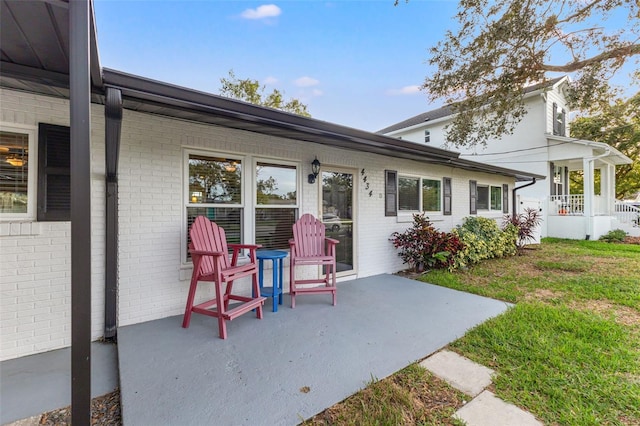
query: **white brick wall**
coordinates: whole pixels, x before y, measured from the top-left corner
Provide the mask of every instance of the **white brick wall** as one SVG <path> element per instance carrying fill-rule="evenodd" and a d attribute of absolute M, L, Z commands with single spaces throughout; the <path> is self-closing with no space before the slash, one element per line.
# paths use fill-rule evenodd
<path fill-rule="evenodd" d="M 306 142 L 293 141 L 259 134 L 125 111 L 122 132 L 120 175 L 120 326 L 183 313 L 191 269 L 180 263 L 181 242 L 184 237 L 183 200 L 183 147 L 244 156 L 247 163 L 256 158 L 271 158 L 299 162 L 302 167 L 302 183 L 300 187 L 301 211 L 318 215 L 319 186 L 306 183 L 310 163 L 316 155 L 323 166 L 350 170 L 354 173 L 356 200 L 355 212 L 356 224 L 355 235 L 357 276 L 362 277 L 382 273 L 396 272 L 404 267 L 388 239 L 392 232 L 402 230 L 410 225 L 411 218 L 384 217 L 384 169 L 393 169 L 402 173 L 453 178 L 453 216 L 441 216 L 432 218 L 441 229 L 448 230 L 459 223 L 469 212 L 469 179 L 476 179 L 480 183 L 499 185 L 507 183 L 513 188 L 513 181 L 496 175 L 474 173 L 456 169 L 323 146 Z M 199 301 L 211 296 L 211 285 L 203 284 L 199 290 Z M 361 172 L 363 167 L 370 187 L 366 191 Z M 235 284 L 247 293 L 249 283 L 245 281 Z M 285 274 L 285 288 L 288 283 L 288 270 Z M 252 227 L 251 219 L 244 226 Z"/>
<path fill-rule="evenodd" d="M 70 342 L 70 288 L 70 222 L 0 221 L 0 361 L 68 346 Z M 104 257 L 104 186 L 103 109 L 97 105 L 92 107 L 92 194 L 92 290 L 93 294 L 92 313 L 92 339 L 102 336 L 104 309 Z M 8 90 L 0 88 L 0 122 L 7 125 L 31 126 L 36 129 L 39 122 L 69 126 L 69 106 L 66 100 Z"/>
<path fill-rule="evenodd" d="M 394 272 L 405 268 L 388 239 L 392 232 L 405 230 L 411 223 L 411 217 L 384 217 L 384 169 L 390 169 L 405 174 L 453 178 L 453 216 L 431 217 L 437 227 L 447 231 L 459 223 L 469 212 L 469 178 L 488 184 L 513 186 L 513 180 L 494 175 L 474 173 L 447 167 L 328 147 L 321 145 L 266 136 L 255 133 L 200 124 L 135 112 L 124 111 L 119 171 L 119 325 L 126 325 L 183 313 L 191 269 L 181 262 L 182 244 L 185 234 L 183 195 L 183 153 L 185 148 L 244 156 L 247 166 L 255 159 L 279 159 L 296 162 L 301 166 L 299 194 L 301 213 L 318 214 L 319 184 L 311 185 L 305 181 L 312 161 L 316 155 L 324 167 L 350 170 L 354 174 L 356 263 L 358 277 Z M 2 360 L 70 345 L 69 223 L 31 223 L 18 225 L 0 222 L 0 260 Z M 92 123 L 92 192 L 92 282 L 93 297 L 92 334 L 95 339 L 102 334 L 104 307 L 104 123 L 102 107 L 94 105 Z M 3 90 L 2 121 L 36 126 L 38 122 L 68 125 L 68 105 L 66 101 L 11 91 Z M 211 295 L 210 291 L 200 292 L 200 300 Z M 369 187 L 367 191 L 361 172 L 363 168 Z M 246 281 L 237 284 L 247 292 L 248 286 Z M 245 225 L 252 229 L 252 220 L 245 220 Z"/>

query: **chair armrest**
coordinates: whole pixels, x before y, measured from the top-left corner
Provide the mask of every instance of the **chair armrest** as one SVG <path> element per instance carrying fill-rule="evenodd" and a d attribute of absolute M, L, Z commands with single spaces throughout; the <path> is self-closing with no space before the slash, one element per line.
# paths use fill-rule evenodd
<path fill-rule="evenodd" d="M 189 253 L 192 255 L 212 256 L 221 256 L 225 255 L 225 253 L 220 251 L 216 251 L 198 250 L 189 250 Z"/>
<path fill-rule="evenodd" d="M 335 239 L 327 237 L 325 237 L 325 241 L 331 244 L 335 244 L 334 245 L 339 243 L 339 241 Z"/>
<path fill-rule="evenodd" d="M 228 244 L 228 248 L 229 247 L 233 249 L 245 249 L 256 250 L 262 247 L 262 245 L 258 244 Z"/>

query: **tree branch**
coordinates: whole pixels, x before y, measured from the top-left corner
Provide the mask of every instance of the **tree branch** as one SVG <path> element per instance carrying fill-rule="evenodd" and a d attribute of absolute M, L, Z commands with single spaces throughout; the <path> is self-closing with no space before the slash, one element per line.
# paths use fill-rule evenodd
<path fill-rule="evenodd" d="M 640 44 L 633 44 L 631 45 L 618 47 L 589 58 L 579 61 L 575 61 L 562 65 L 542 64 L 541 68 L 546 71 L 553 72 L 574 72 L 596 63 L 603 62 L 607 60 L 612 59 L 631 56 L 640 54 Z"/>

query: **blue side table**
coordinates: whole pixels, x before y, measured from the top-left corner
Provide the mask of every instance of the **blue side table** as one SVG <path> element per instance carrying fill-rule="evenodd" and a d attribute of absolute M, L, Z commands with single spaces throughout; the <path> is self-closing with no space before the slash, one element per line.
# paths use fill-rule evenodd
<path fill-rule="evenodd" d="M 287 257 L 288 253 L 283 251 L 273 250 L 257 250 L 257 257 L 259 264 L 259 278 L 260 296 L 267 297 L 271 297 L 273 302 L 273 312 L 277 312 L 277 308 L 276 297 L 278 297 L 279 304 L 283 304 L 283 259 Z M 264 260 L 272 260 L 273 264 L 272 287 L 264 287 Z"/>

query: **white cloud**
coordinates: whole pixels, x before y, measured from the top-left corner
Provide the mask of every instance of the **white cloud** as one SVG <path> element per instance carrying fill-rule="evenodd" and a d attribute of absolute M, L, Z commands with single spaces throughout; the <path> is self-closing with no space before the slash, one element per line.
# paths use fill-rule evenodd
<path fill-rule="evenodd" d="M 282 11 L 279 7 L 273 4 L 269 4 L 267 5 L 262 5 L 254 9 L 247 9 L 241 13 L 241 16 L 246 19 L 260 19 L 276 17 L 280 15 Z"/>
<path fill-rule="evenodd" d="M 391 89 L 387 91 L 387 94 L 392 95 L 410 95 L 419 94 L 420 92 L 420 86 L 416 85 L 410 85 L 412 86 L 407 86 L 403 87 L 400 89 Z"/>
<path fill-rule="evenodd" d="M 279 82 L 277 78 L 272 76 L 269 76 L 265 78 L 263 82 L 266 85 L 273 85 Z"/>
<path fill-rule="evenodd" d="M 323 94 L 323 92 L 321 90 L 317 89 L 313 89 L 311 93 L 313 97 L 322 96 Z"/>
<path fill-rule="evenodd" d="M 294 81 L 294 84 L 299 87 L 309 87 L 318 85 L 320 83 L 319 80 L 306 76 L 304 76 L 299 78 Z"/>

